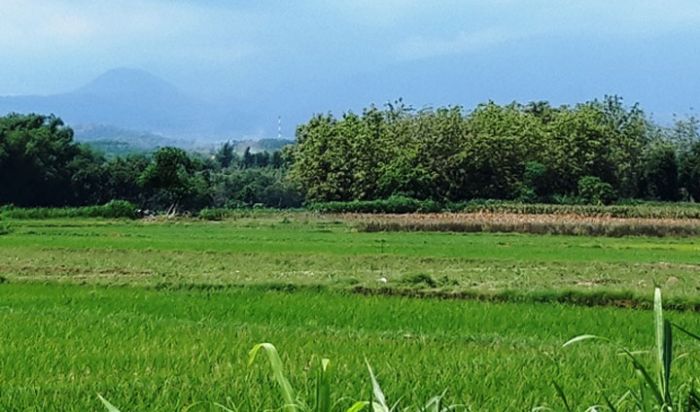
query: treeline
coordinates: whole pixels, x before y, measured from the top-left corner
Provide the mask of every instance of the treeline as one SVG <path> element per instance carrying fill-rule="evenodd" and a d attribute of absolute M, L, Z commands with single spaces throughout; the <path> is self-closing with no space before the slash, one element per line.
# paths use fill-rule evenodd
<path fill-rule="evenodd" d="M 504 199 L 528 202 L 581 203 L 610 203 L 620 199 L 650 199 L 668 201 L 700 199 L 700 138 L 697 119 L 679 120 L 671 129 L 658 126 L 636 105 L 627 108 L 619 97 L 607 97 L 602 100 L 570 106 L 554 107 L 545 102 L 502 105 L 487 102 L 468 112 L 459 107 L 414 110 L 399 101 L 382 109 L 370 107 L 361 114 L 347 113 L 340 118 L 320 114 L 298 128 L 296 144 L 291 152 L 293 163 L 290 176 L 304 188 L 307 200 L 317 202 L 385 199 L 394 196 L 441 201 L 461 201 L 473 199 Z"/>
<path fill-rule="evenodd" d="M 502 105 L 487 102 L 468 112 L 460 107 L 415 110 L 399 101 L 381 108 L 369 107 L 360 114 L 346 113 L 341 118 L 319 114 L 297 128 L 296 143 L 281 151 L 252 153 L 249 149 L 239 155 L 231 143 L 224 144 L 214 153 L 203 155 L 168 147 L 149 153 L 107 159 L 87 146 L 74 143 L 72 130 L 54 116 L 12 114 L 0 118 L 0 204 L 25 207 L 101 205 L 115 199 L 129 201 L 143 209 L 163 210 L 176 205 L 180 211 L 248 206 L 297 207 L 311 203 L 388 200 L 391 209 L 408 207 L 414 199 L 422 205 L 443 205 L 483 199 L 515 200 L 526 203 L 605 204 L 634 199 L 669 201 L 692 201 L 700 199 L 700 122 L 693 117 L 675 122 L 670 128 L 657 125 L 637 105 L 627 106 L 616 96 L 575 105 L 554 107 L 545 102 Z M 362 203 L 361 207 L 377 207 L 372 203 Z"/>
<path fill-rule="evenodd" d="M 226 143 L 215 153 L 210 156 L 188 153 L 180 149 L 171 147 L 162 148 L 151 154 L 141 154 L 107 159 L 87 146 L 73 142 L 73 131 L 58 118 L 52 116 L 11 114 L 0 118 L 0 205 L 12 205 L 24 207 L 55 207 L 103 204 L 115 199 L 126 200 L 144 209 L 160 210 L 176 206 L 181 210 L 195 210 L 207 207 L 233 207 L 261 204 L 271 207 L 295 207 L 301 205 L 303 200 L 300 192 L 286 178 L 287 163 L 283 160 L 280 152 L 271 153 L 265 152 L 253 153 L 249 150 L 238 156 L 232 144 Z"/>

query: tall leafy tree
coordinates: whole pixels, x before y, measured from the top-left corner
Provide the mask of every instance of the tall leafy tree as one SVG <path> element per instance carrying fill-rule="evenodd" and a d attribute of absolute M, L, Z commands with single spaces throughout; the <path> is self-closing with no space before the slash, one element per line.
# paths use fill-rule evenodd
<path fill-rule="evenodd" d="M 152 160 L 138 179 L 142 187 L 157 191 L 158 196 L 168 203 L 176 205 L 184 200 L 187 196 L 193 192 L 194 186 L 194 164 L 190 158 L 184 150 L 173 147 L 166 147 L 158 150 L 154 155 Z"/>
<path fill-rule="evenodd" d="M 222 168 L 227 168 L 231 166 L 236 158 L 235 148 L 233 144 L 227 141 L 219 148 L 215 155 L 216 160 Z"/>
<path fill-rule="evenodd" d="M 77 199 L 75 198 L 94 191 L 95 179 L 87 173 L 99 173 L 99 167 L 93 167 L 95 163 L 99 164 L 101 160 L 87 149 L 76 144 L 73 140 L 73 130 L 63 124 L 61 119 L 54 116 L 11 114 L 0 119 L 0 203 L 12 203 L 23 206 L 57 206 L 88 202 L 96 199 Z M 78 187 L 82 184 L 93 186 L 85 191 Z M 73 180 L 73 173 L 81 174 Z"/>

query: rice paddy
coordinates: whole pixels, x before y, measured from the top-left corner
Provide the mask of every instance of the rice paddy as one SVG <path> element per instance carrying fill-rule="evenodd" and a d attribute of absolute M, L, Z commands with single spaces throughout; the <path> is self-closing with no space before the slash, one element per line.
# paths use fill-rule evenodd
<path fill-rule="evenodd" d="M 351 220 L 301 213 L 278 213 L 213 222 L 186 219 L 166 221 L 90 219 L 11 220 L 9 232 L 0 237 L 0 374 L 0 410 L 102 410 L 99 393 L 123 411 L 219 410 L 215 402 L 240 411 L 276 410 L 282 404 L 268 365 L 261 361 L 248 366 L 247 352 L 260 341 L 276 344 L 291 384 L 308 399 L 314 399 L 315 365 L 322 356 L 331 360 L 333 399 L 341 399 L 337 410 L 369 397 L 371 385 L 364 359 L 370 363 L 389 400 L 404 406 L 424 405 L 429 398 L 444 392 L 446 401 L 480 411 L 529 410 L 539 405 L 564 410 L 552 382 L 560 383 L 571 403 L 580 409 L 602 401 L 601 392 L 616 396 L 637 381 L 633 369 L 611 344 L 589 342 L 584 346 L 561 348 L 569 338 L 584 333 L 599 334 L 633 350 L 650 351 L 654 343 L 651 310 L 586 305 L 597 302 L 557 298 L 581 296 L 617 297 L 651 303 L 654 284 L 661 284 L 667 301 L 685 309 L 693 309 L 700 289 L 700 246 L 695 237 L 604 237 L 499 233 L 411 232 L 361 232 Z M 675 379 L 685 383 L 700 367 L 699 342 L 677 336 Z M 700 316 L 693 310 L 667 313 L 671 320 L 691 330 L 700 331 Z M 395 292 L 455 294 L 470 300 L 387 296 Z M 651 365 L 654 356 L 649 352 L 639 356 Z M 483 298 L 498 295 L 498 301 Z"/>

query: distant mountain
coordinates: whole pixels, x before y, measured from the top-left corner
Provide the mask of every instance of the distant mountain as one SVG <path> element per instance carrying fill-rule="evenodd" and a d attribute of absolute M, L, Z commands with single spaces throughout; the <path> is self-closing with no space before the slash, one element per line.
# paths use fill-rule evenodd
<path fill-rule="evenodd" d="M 252 140 L 233 141 L 236 152 L 243 153 L 248 146 L 252 152 L 260 152 L 265 151 L 272 152 L 280 150 L 285 146 L 295 143 L 293 140 L 273 138 L 264 138 L 266 139 Z"/>
<path fill-rule="evenodd" d="M 213 153 L 224 143 L 220 141 L 196 141 L 173 138 L 150 132 L 143 132 L 102 125 L 74 126 L 75 140 L 88 145 L 109 157 L 139 153 L 151 152 L 159 148 L 167 146 L 179 147 L 191 151 L 209 154 Z M 241 154 L 248 148 L 253 152 L 267 151 L 272 152 L 280 150 L 286 145 L 293 144 L 293 140 L 273 138 L 266 138 L 255 140 L 250 139 L 242 140 L 228 140 L 234 145 L 235 151 Z"/>
<path fill-rule="evenodd" d="M 152 133 L 191 139 L 201 139 L 220 138 L 246 134 L 253 126 L 255 120 L 250 116 L 222 104 L 214 104 L 198 100 L 183 93 L 177 87 L 158 77 L 143 70 L 121 68 L 108 71 L 82 87 L 67 93 L 43 96 L 14 96 L 0 97 L 0 115 L 12 112 L 26 113 L 30 112 L 43 113 L 54 113 L 72 126 L 78 127 L 84 125 L 106 125 L 124 130 L 145 130 Z"/>
<path fill-rule="evenodd" d="M 108 156 L 123 155 L 135 153 L 150 152 L 160 147 L 171 146 L 180 147 L 186 149 L 192 149 L 192 142 L 166 137 L 155 133 L 134 131 L 111 126 L 99 125 L 84 125 L 74 127 L 75 137 L 76 141 L 87 144 Z"/>

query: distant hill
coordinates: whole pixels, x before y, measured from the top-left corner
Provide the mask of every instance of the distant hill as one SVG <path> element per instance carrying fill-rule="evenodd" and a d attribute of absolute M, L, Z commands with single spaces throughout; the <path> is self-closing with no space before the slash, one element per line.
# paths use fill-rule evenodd
<path fill-rule="evenodd" d="M 154 133 L 137 131 L 102 125 L 74 126 L 75 140 L 88 145 L 110 157 L 138 153 L 151 152 L 161 147 L 170 146 L 179 147 L 186 150 L 207 153 L 211 153 L 218 149 L 224 142 L 207 142 L 173 138 Z M 272 138 L 254 140 L 230 140 L 234 145 L 236 152 L 242 154 L 248 146 L 252 152 L 267 151 L 271 152 L 279 150 L 285 146 L 293 143 L 293 140 Z"/>
<path fill-rule="evenodd" d="M 171 146 L 180 147 L 186 149 L 191 149 L 192 143 L 187 141 L 179 140 L 148 132 L 142 132 L 118 128 L 113 126 L 97 125 L 74 126 L 75 138 L 76 141 L 87 144 L 99 151 L 109 156 L 120 155 L 152 151 L 160 147 Z"/>
<path fill-rule="evenodd" d="M 253 125 L 252 117 L 222 104 L 216 105 L 193 98 L 180 91 L 177 87 L 158 77 L 143 70 L 121 68 L 108 71 L 82 87 L 67 93 L 43 96 L 10 96 L 0 97 L 0 116 L 10 112 L 55 114 L 72 126 L 78 128 L 84 125 L 105 125 L 125 130 L 145 130 L 157 135 L 163 135 L 194 139 L 219 139 L 234 135 L 244 135 Z"/>
<path fill-rule="evenodd" d="M 283 149 L 283 147 L 294 143 L 294 140 L 271 138 L 265 138 L 267 139 L 234 141 L 235 145 L 236 151 L 242 154 L 248 146 L 252 152 L 260 152 L 265 151 L 272 152 Z"/>

